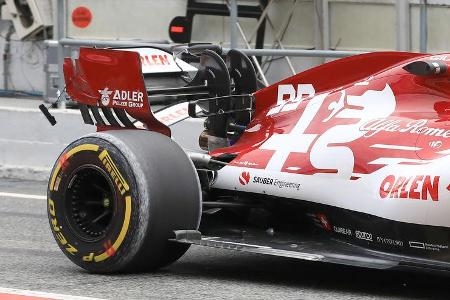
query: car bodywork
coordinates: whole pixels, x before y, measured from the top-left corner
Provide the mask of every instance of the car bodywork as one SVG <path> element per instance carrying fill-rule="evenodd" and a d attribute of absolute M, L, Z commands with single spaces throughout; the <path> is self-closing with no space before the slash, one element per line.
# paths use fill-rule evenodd
<path fill-rule="evenodd" d="M 205 116 L 211 128 L 205 135 L 207 152 L 190 154 L 199 172 L 204 194 L 202 223 L 199 231 L 179 229 L 173 241 L 296 258 L 376 268 L 420 268 L 438 270 L 450 270 L 449 250 L 450 174 L 447 167 L 450 161 L 450 76 L 447 70 L 450 64 L 450 54 L 435 55 L 395 52 L 371 53 L 336 60 L 303 72 L 256 91 L 252 79 L 222 76 L 222 65 L 213 51 L 200 55 L 200 65 L 183 71 L 171 54 L 159 49 L 126 50 L 82 48 L 78 60 L 66 59 L 64 67 L 68 95 L 79 103 L 85 123 L 96 124 L 100 131 L 124 128 L 155 131 L 170 136 L 170 122 L 160 122 L 150 110 L 150 98 L 157 94 L 185 99 L 179 105 L 193 117 Z M 188 72 L 195 72 L 198 67 L 197 75 L 183 86 L 170 87 L 148 86 L 164 77 L 164 84 L 180 80 Z M 159 71 L 142 72 L 146 64 L 161 67 Z M 249 68 L 243 63 L 238 69 L 243 75 Z M 230 125 L 243 128 L 230 134 Z M 228 71 L 234 65 L 227 60 Z"/>

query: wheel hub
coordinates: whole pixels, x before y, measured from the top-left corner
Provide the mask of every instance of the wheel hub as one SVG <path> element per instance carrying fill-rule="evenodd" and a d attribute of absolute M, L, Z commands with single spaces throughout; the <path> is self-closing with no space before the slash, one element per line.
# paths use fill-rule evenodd
<path fill-rule="evenodd" d="M 114 197 L 114 190 L 110 180 L 105 172 L 94 166 L 89 166 L 76 170 L 67 190 L 65 199 L 66 203 L 66 216 L 68 216 L 69 223 L 76 233 L 80 238 L 89 241 L 96 241 L 102 239 L 110 226 L 114 213 L 115 206 Z"/>

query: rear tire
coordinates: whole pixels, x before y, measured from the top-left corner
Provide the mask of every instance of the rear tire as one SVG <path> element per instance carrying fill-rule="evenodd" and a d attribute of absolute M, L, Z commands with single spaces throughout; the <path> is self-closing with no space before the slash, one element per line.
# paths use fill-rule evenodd
<path fill-rule="evenodd" d="M 182 229 L 197 230 L 200 221 L 201 211 L 201 191 L 197 174 L 193 164 L 182 149 L 169 138 L 158 133 L 136 130 L 122 130 L 98 133 L 83 137 L 69 145 L 60 156 L 53 169 L 48 188 L 48 212 L 51 229 L 58 244 L 67 257 L 81 267 L 89 271 L 99 273 L 128 272 L 146 271 L 162 267 L 175 261 L 187 251 L 188 245 L 167 241 L 175 236 L 172 231 Z"/>

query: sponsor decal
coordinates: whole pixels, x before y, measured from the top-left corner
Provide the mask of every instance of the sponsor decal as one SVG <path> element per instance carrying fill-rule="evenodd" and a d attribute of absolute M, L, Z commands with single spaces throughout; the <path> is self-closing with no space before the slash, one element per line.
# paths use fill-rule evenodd
<path fill-rule="evenodd" d="M 355 234 L 356 238 L 363 240 L 369 241 L 373 241 L 373 237 L 371 233 L 361 231 L 357 230 L 356 229 Z"/>
<path fill-rule="evenodd" d="M 319 213 L 320 214 L 316 214 L 316 217 L 319 223 L 320 223 L 320 227 L 327 231 L 331 231 L 332 229 L 332 227 L 325 214 Z"/>
<path fill-rule="evenodd" d="M 129 192 L 129 186 L 121 174 L 116 165 L 113 161 L 109 154 L 107 150 L 104 150 L 99 154 L 99 158 L 112 178 L 118 189 L 121 194 L 122 195 L 124 195 L 128 190 Z"/>
<path fill-rule="evenodd" d="M 172 54 L 159 49 L 154 48 L 142 47 L 136 47 L 138 48 L 133 48 L 119 49 L 122 51 L 130 51 L 135 52 L 139 54 L 142 68 L 142 73 L 146 74 L 163 73 L 171 73 L 183 71 L 188 72 L 194 72 L 198 69 L 182 60 L 172 56 Z"/>
<path fill-rule="evenodd" d="M 252 181 L 250 181 L 251 177 L 250 173 L 248 171 L 244 171 L 240 174 L 239 179 L 239 181 L 241 185 L 246 185 L 250 183 L 258 184 L 275 186 L 281 189 L 285 188 L 288 189 L 294 189 L 299 190 L 301 185 L 299 183 L 291 182 L 269 177 L 266 177 L 254 176 Z"/>
<path fill-rule="evenodd" d="M 408 122 L 403 121 L 405 120 L 400 120 L 381 118 L 373 119 L 365 123 L 360 127 L 360 131 L 366 132 L 364 136 L 365 138 L 372 137 L 381 132 L 390 132 L 409 133 L 413 134 L 439 137 L 448 138 L 450 137 L 450 129 L 446 130 L 441 128 L 430 127 L 426 126 L 428 120 L 424 119 L 415 120 Z"/>
<path fill-rule="evenodd" d="M 392 239 L 384 237 L 377 236 L 376 239 L 377 242 L 380 243 L 395 246 L 403 247 L 403 241 L 394 239 Z"/>
<path fill-rule="evenodd" d="M 243 171 L 239 177 L 239 181 L 241 185 L 247 185 L 249 183 L 250 179 L 250 173 L 245 171 L 244 172 Z"/>
<path fill-rule="evenodd" d="M 382 181 L 379 192 L 381 198 L 412 199 L 417 199 L 439 201 L 439 184 L 440 176 L 421 175 L 411 176 L 399 176 L 389 175 Z"/>
<path fill-rule="evenodd" d="M 434 251 L 438 251 L 448 249 L 448 245 L 434 244 L 422 242 L 413 241 L 409 241 L 409 247 L 419 249 Z"/>
<path fill-rule="evenodd" d="M 443 141 L 431 141 L 430 143 L 429 141 L 429 146 L 434 149 L 439 148 L 441 147 L 443 143 L 441 142 Z"/>
<path fill-rule="evenodd" d="M 255 176 L 253 179 L 253 183 L 258 183 L 266 185 L 273 185 L 274 179 L 267 177 L 263 177 Z"/>
<path fill-rule="evenodd" d="M 301 185 L 297 183 L 284 181 L 282 180 L 272 178 L 268 177 L 264 177 L 254 176 L 253 179 L 253 183 L 260 184 L 268 185 L 272 185 L 282 189 L 282 188 L 293 189 L 299 190 Z"/>
<path fill-rule="evenodd" d="M 352 232 L 351 229 L 346 228 L 337 226 L 333 226 L 333 231 L 337 233 L 349 236 L 352 236 Z"/>
<path fill-rule="evenodd" d="M 53 200 L 49 199 L 48 200 L 48 205 L 50 218 L 51 228 L 55 236 L 59 243 L 63 246 L 66 251 L 72 255 L 75 255 L 78 251 L 77 249 L 68 242 L 61 230 L 62 228 L 59 224 L 57 220 L 56 215 L 55 204 Z"/>
<path fill-rule="evenodd" d="M 268 111 L 267 116 L 272 115 L 277 113 L 295 110 L 299 106 L 303 99 L 314 96 L 315 90 L 312 84 L 299 84 L 295 87 L 294 85 L 290 84 L 279 84 L 278 87 L 277 101 L 277 105 Z"/>
<path fill-rule="evenodd" d="M 366 129 L 377 118 L 387 118 L 395 111 L 396 101 L 392 90 L 388 84 L 383 90 L 367 90 L 361 95 L 349 95 L 343 91 L 335 101 L 329 103 L 327 93 L 314 94 L 314 89 L 310 84 L 299 85 L 295 88 L 291 85 L 278 85 L 278 92 L 277 105 L 269 110 L 268 115 L 280 113 L 296 109 L 302 104 L 300 117 L 292 128 L 288 131 L 273 134 L 259 146 L 259 150 L 269 150 L 274 151 L 266 166 L 267 170 L 282 172 L 286 171 L 298 173 L 315 174 L 321 173 L 328 177 L 337 176 L 351 180 L 355 167 L 356 158 L 350 146 L 345 144 L 350 143 L 368 134 L 370 128 Z M 309 159 L 310 167 L 302 173 L 302 169 L 288 170 L 287 167 L 300 167 L 293 157 L 291 153 L 305 154 L 305 159 Z M 330 124 L 326 127 L 323 123 Z M 329 111 L 322 115 L 325 110 Z"/>
<path fill-rule="evenodd" d="M 164 116 L 163 114 L 160 118 L 157 118 L 163 123 L 167 125 L 170 124 L 172 124 L 179 121 L 184 119 L 184 118 L 188 117 L 188 108 L 186 107 L 182 107 L 172 111 L 164 112 Z"/>
<path fill-rule="evenodd" d="M 106 87 L 102 90 L 98 90 L 98 91 L 101 95 L 101 99 L 100 100 L 102 104 L 102 105 L 107 106 L 110 102 L 110 96 L 113 92 L 108 89 L 108 87 Z"/>
<path fill-rule="evenodd" d="M 154 55 L 142 55 L 140 56 L 142 65 L 145 66 L 160 66 L 169 65 L 171 64 L 171 60 L 169 58 L 167 54 L 156 54 Z"/>
<path fill-rule="evenodd" d="M 140 91 L 116 90 L 113 91 L 106 87 L 102 90 L 98 90 L 101 96 L 100 100 L 102 105 L 106 106 L 110 104 L 111 100 L 111 94 L 112 96 L 112 105 L 133 108 L 142 108 L 144 102 L 143 98 L 144 94 Z"/>
<path fill-rule="evenodd" d="M 233 164 L 238 165 L 245 166 L 254 167 L 259 165 L 258 163 L 250 162 L 246 160 L 244 161 L 233 161 Z"/>

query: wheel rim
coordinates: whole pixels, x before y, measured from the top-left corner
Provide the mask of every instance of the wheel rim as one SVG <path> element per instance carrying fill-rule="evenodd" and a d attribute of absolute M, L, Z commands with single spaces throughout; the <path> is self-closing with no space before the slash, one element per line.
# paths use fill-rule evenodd
<path fill-rule="evenodd" d="M 112 182 L 104 171 L 95 166 L 84 166 L 74 171 L 72 178 L 66 191 L 65 200 L 66 204 L 65 206 L 68 222 L 78 237 L 83 240 L 90 242 L 95 242 L 104 238 L 111 224 L 116 207 L 115 194 Z"/>

